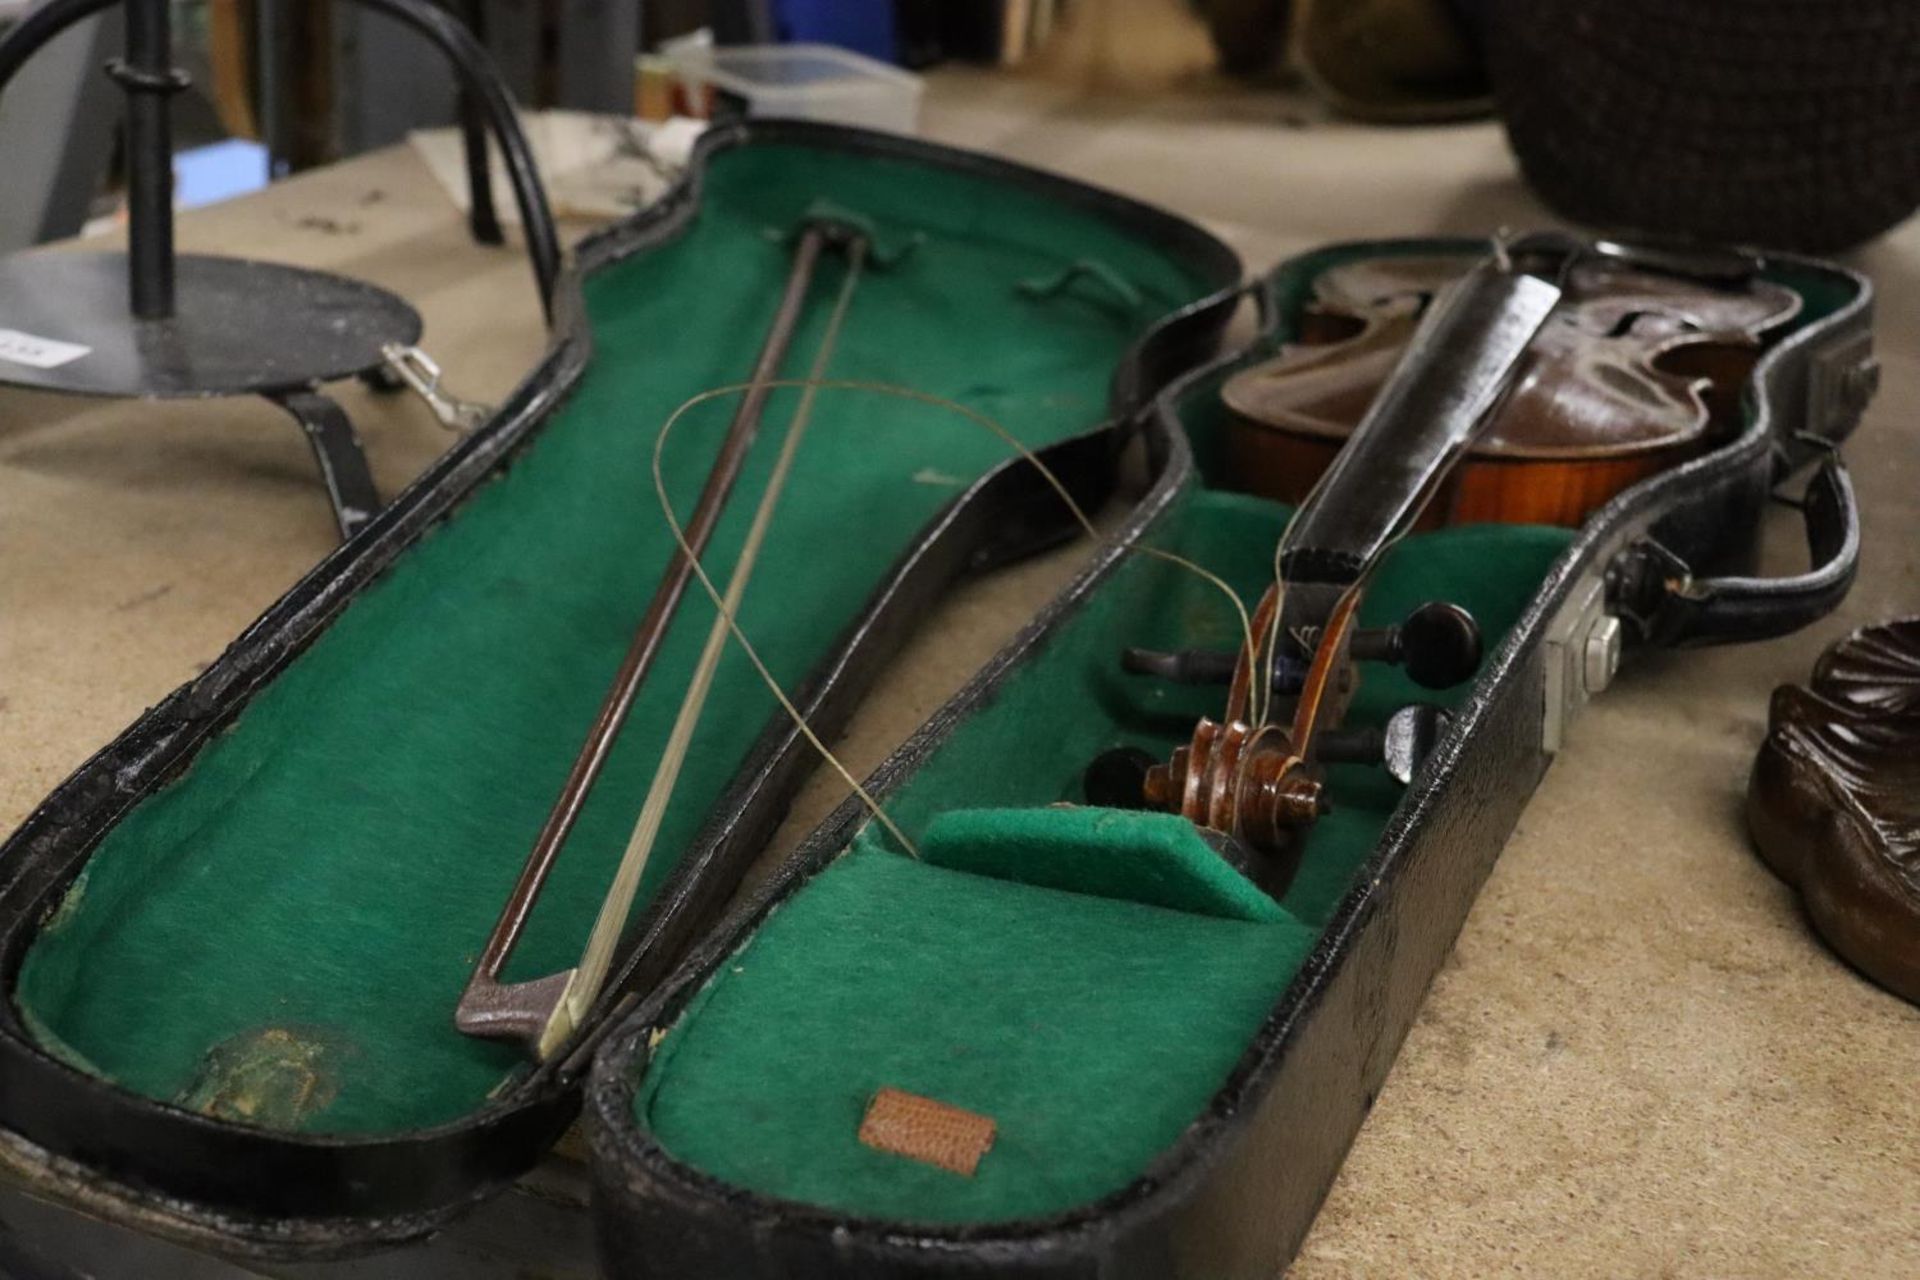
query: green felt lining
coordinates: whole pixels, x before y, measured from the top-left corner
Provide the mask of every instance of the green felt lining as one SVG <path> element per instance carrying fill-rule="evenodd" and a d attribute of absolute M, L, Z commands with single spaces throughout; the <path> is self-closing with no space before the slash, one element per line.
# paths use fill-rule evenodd
<path fill-rule="evenodd" d="M 681 1014 L 639 1085 L 635 1116 L 673 1156 L 741 1187 L 848 1212 L 916 1222 L 989 1222 L 1061 1212 L 1123 1187 L 1197 1116 L 1298 968 L 1373 847 L 1401 792 L 1377 770 L 1343 765 L 1331 771 L 1336 808 L 1314 828 L 1301 871 L 1280 905 L 1259 920 L 1221 918 L 1252 886 L 1163 895 L 1157 882 L 1186 853 L 1140 816 L 1044 807 L 1078 799 L 1080 768 L 1103 748 L 1128 743 L 1165 755 L 1220 695 L 1119 673 L 1121 644 L 1232 644 L 1236 621 L 1212 590 L 1164 561 L 1134 556 L 888 800 L 888 811 L 928 857 L 914 862 L 869 824 L 847 854 L 782 905 Z M 1539 527 L 1471 526 L 1410 538 L 1389 556 L 1362 611 L 1367 625 L 1387 623 L 1429 598 L 1456 600 L 1481 620 L 1491 651 L 1519 617 L 1571 534 Z M 971 1180 L 863 1147 L 856 1139 L 860 1115 L 875 1089 L 890 1085 L 993 1116 L 997 1142 Z M 1248 590 L 1262 579 L 1285 510 L 1243 495 L 1199 491 L 1157 537 Z M 1352 713 L 1366 723 L 1418 698 L 1449 703 L 1465 693 L 1420 691 L 1395 668 L 1369 668 Z M 1096 840 L 1102 821 L 1115 824 L 1103 849 Z"/>
<path fill-rule="evenodd" d="M 914 249 L 870 272 L 851 308 L 830 375 L 902 383 L 994 415 L 1030 445 L 1056 440 L 1099 422 L 1115 363 L 1153 320 L 1212 288 L 1159 246 L 1060 201 L 924 163 L 785 144 L 753 144 L 715 157 L 695 220 L 675 241 L 599 270 L 584 286 L 595 353 L 585 378 L 536 442 L 358 598 L 175 782 L 137 807 L 108 836 L 26 957 L 12 998 L 48 1047 L 128 1089 L 253 1124 L 331 1134 L 391 1133 L 458 1120 L 524 1068 L 518 1051 L 455 1033 L 453 1005 L 672 547 L 653 497 L 648 461 L 661 421 L 690 394 L 745 377 L 789 268 L 784 238 L 820 198 Z M 740 620 L 788 687 L 819 661 L 915 534 L 969 480 L 1007 457 L 1006 445 L 949 412 L 869 395 L 823 392 Z M 694 592 L 534 916 L 508 977 L 525 978 L 574 964 L 621 849 L 713 610 Z M 643 886 L 642 905 L 659 890 L 776 706 L 738 652 L 726 657 Z M 732 407 L 722 400 L 691 413 L 665 451 L 667 483 L 684 518 Z M 796 397 L 780 391 L 707 562 L 724 578 Z M 1093 256 L 1137 290 L 1138 307 L 1073 290 L 1031 299 L 1019 287 Z M 785 373 L 805 372 L 841 272 L 827 264 Z"/>
<path fill-rule="evenodd" d="M 979 875 L 1234 920 L 1268 922 L 1287 918 L 1277 903 L 1218 855 L 1192 823 L 1174 814 L 1061 805 L 1041 808 L 958 809 L 934 817 L 915 850 L 926 863 Z"/>
<path fill-rule="evenodd" d="M 912 1220 L 976 1221 L 1083 1203 L 1111 1189 L 1113 1170 L 1139 1168 L 1196 1115 L 1270 1001 L 1272 975 L 1292 970 L 1311 947 L 1313 932 L 1289 920 L 1252 924 L 963 873 L 864 848 L 840 860 L 774 913 L 662 1044 L 637 1105 L 672 1154 L 733 1183 L 816 1205 Z M 992 1116 L 999 1128 L 993 1147 L 972 1179 L 870 1149 L 852 1140 L 869 1099 L 887 1085 Z"/>

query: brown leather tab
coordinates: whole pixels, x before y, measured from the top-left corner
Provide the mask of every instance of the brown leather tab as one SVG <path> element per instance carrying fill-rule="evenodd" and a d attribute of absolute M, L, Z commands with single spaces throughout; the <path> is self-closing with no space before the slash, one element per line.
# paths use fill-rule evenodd
<path fill-rule="evenodd" d="M 870 1102 L 858 1133 L 859 1142 L 874 1149 L 922 1162 L 971 1178 L 995 1138 L 997 1127 L 994 1119 L 919 1095 L 888 1087 L 880 1090 Z"/>

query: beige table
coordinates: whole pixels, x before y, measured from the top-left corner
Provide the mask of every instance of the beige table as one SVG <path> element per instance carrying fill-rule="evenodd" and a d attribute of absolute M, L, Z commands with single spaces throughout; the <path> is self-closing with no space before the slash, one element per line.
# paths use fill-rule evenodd
<path fill-rule="evenodd" d="M 1867 518 L 1868 556 L 1845 614 L 1798 638 L 1750 650 L 1682 655 L 1641 663 L 1584 716 L 1503 856 L 1302 1253 L 1297 1275 L 1920 1275 L 1920 1014 L 1855 978 L 1809 938 L 1790 895 L 1753 860 L 1739 824 L 1738 803 L 1770 687 L 1802 674 L 1821 645 L 1854 623 L 1920 607 L 1920 426 L 1920 226 L 1910 226 L 1853 259 L 1879 281 L 1885 386 L 1852 453 Z M 0 394 L 0 826 L 9 827 L 85 756 L 204 663 L 333 544 L 332 526 L 302 438 L 274 408 L 249 402 L 140 407 Z M 1084 0 L 1079 29 L 1043 66 L 1017 77 L 943 71 L 930 87 L 926 133 L 1049 166 L 1162 203 L 1216 227 L 1256 266 L 1329 239 L 1531 225 L 1548 219 L 1518 183 L 1497 128 L 1481 125 L 1379 132 L 1323 122 L 1288 95 L 1224 89 L 1197 73 L 1206 51 L 1165 0 Z M 499 397 L 543 347 L 525 260 L 468 243 L 450 204 L 409 152 L 396 149 L 182 220 L 182 245 L 338 269 L 398 289 L 425 313 L 427 342 L 461 395 Z M 896 666 L 845 746 L 855 763 L 871 763 L 945 697 L 1073 567 L 1070 552 L 961 594 Z M 417 401 L 346 392 L 384 491 L 393 492 L 449 442 Z M 823 783 L 799 805 L 788 838 L 838 799 Z M 1793 563 L 1792 526 L 1781 520 L 1778 563 Z"/>

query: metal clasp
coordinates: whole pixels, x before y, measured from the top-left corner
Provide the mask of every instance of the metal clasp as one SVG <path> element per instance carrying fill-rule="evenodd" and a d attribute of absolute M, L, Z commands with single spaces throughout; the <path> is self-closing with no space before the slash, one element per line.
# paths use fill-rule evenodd
<path fill-rule="evenodd" d="M 1606 586 L 1603 578 L 1592 575 L 1579 584 L 1544 636 L 1543 665 L 1544 669 L 1542 750 L 1553 756 L 1561 749 L 1569 723 L 1588 701 L 1610 685 L 1620 663 L 1623 635 L 1620 619 L 1608 610 Z"/>
<path fill-rule="evenodd" d="M 439 365 L 419 347 L 387 342 L 382 348 L 382 354 L 395 375 L 424 400 L 438 421 L 449 430 L 467 434 L 479 426 L 493 413 L 490 405 L 458 398 L 442 388 L 442 371 Z"/>

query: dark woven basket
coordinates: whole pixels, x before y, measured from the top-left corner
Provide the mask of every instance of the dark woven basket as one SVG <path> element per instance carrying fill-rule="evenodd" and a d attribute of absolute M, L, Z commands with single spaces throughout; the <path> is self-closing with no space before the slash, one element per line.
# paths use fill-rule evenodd
<path fill-rule="evenodd" d="M 1522 170 L 1544 200 L 1571 219 L 1598 226 L 1821 252 L 1856 246 L 1920 208 L 1920 0 L 1478 0 L 1477 10 L 1500 111 Z"/>

